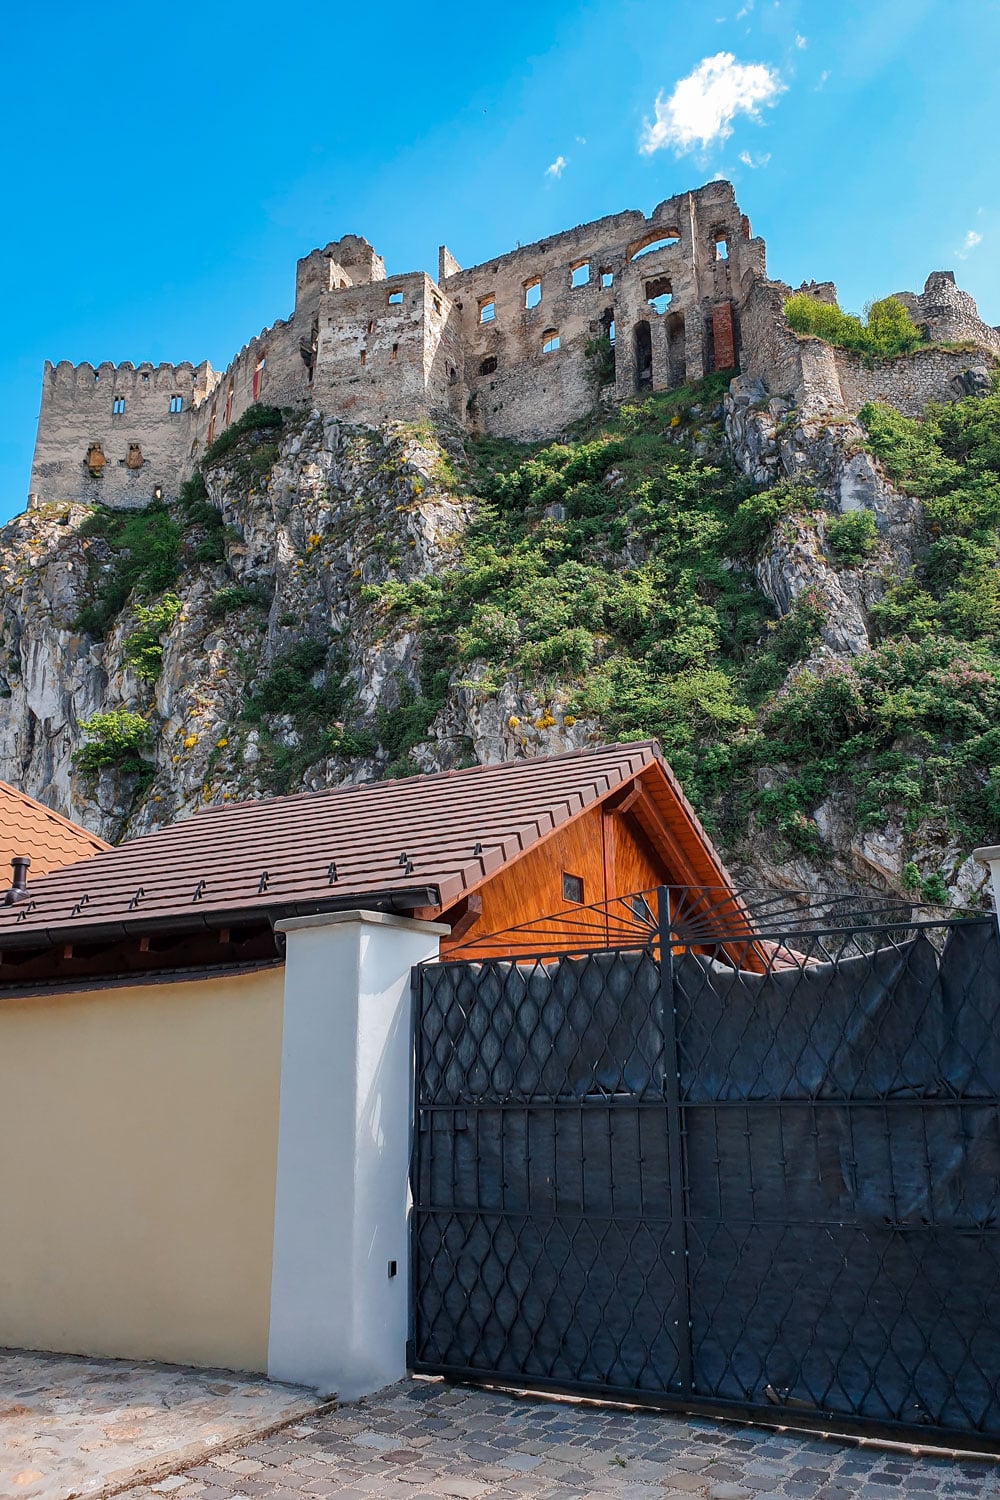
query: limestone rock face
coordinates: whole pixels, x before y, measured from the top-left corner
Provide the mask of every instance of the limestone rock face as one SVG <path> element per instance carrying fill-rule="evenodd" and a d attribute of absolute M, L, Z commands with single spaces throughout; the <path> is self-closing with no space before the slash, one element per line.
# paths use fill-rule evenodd
<path fill-rule="evenodd" d="M 445 698 L 401 767 L 398 726 L 423 692 L 429 665 L 416 622 L 382 606 L 394 588 L 434 577 L 451 566 L 471 512 L 449 466 L 462 456 L 419 427 L 356 428 L 316 414 L 285 430 L 272 463 L 260 474 L 234 456 L 207 471 L 208 499 L 223 521 L 222 559 L 197 560 L 197 532 L 188 536 L 176 589 L 182 606 L 162 636 L 162 666 L 155 684 L 138 678 L 127 657 L 141 602 L 131 596 L 102 641 L 85 634 L 75 622 L 116 562 L 108 543 L 82 526 L 90 511 L 80 504 L 35 507 L 0 530 L 0 574 L 5 599 L 0 654 L 0 776 L 113 842 L 135 836 L 216 803 L 354 782 L 404 770 L 434 771 L 579 748 L 605 738 L 599 723 L 567 713 L 568 685 L 495 679 L 483 663 L 452 664 Z M 725 435 L 734 463 L 759 483 L 802 482 L 805 508 L 780 521 L 756 566 L 757 581 L 781 618 L 805 598 L 821 605 L 826 624 L 808 666 L 817 671 L 870 649 L 868 608 L 912 561 L 918 517 L 916 503 L 895 491 L 864 448 L 854 420 L 803 420 L 792 405 L 738 379 L 725 403 Z M 825 852 L 776 860 L 768 832 L 752 828 L 731 856 L 735 874 L 750 890 L 801 889 L 817 893 L 870 888 L 901 889 L 906 843 L 897 827 L 858 833 L 846 810 L 830 799 L 812 812 Z M 150 727 L 145 776 L 110 767 L 85 775 L 73 766 L 87 719 L 119 708 L 144 715 Z M 954 903 L 981 902 L 986 875 L 943 830 L 927 828 L 919 834 L 921 876 L 943 872 Z M 878 528 L 875 552 L 859 567 L 842 566 L 831 554 L 826 531 L 833 514 L 868 509 Z M 306 645 L 311 676 L 294 691 L 344 703 L 342 724 L 331 709 L 319 733 L 280 674 Z M 245 712 L 265 688 L 270 694 L 264 719 Z"/>

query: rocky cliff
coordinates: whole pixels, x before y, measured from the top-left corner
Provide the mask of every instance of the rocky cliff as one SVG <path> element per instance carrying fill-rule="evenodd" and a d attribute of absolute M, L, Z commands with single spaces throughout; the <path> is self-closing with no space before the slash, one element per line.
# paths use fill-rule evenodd
<path fill-rule="evenodd" d="M 540 450 L 465 441 L 420 425 L 355 430 L 326 419 L 252 410 L 175 499 L 140 514 L 53 504 L 20 515 L 0 532 L 4 611 L 0 656 L 0 776 L 112 840 L 130 837 L 216 802 L 567 749 L 621 735 L 657 734 L 739 876 L 749 885 L 826 890 L 903 889 L 956 905 L 982 899 L 982 874 L 968 857 L 973 843 L 997 840 L 990 714 L 1000 687 L 991 634 L 954 626 L 955 587 L 933 573 L 935 497 L 906 468 L 899 441 L 856 420 L 802 422 L 794 409 L 748 385 L 718 381 L 648 400 Z M 961 406 L 1000 426 L 994 395 Z"/>

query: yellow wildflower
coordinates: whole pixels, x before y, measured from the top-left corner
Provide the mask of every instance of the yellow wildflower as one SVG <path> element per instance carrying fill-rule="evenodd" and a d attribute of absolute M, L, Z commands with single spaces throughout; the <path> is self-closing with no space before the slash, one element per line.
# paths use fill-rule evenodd
<path fill-rule="evenodd" d="M 519 717 L 515 715 L 511 715 L 508 720 L 508 725 L 511 730 L 516 729 L 520 723 Z"/>
<path fill-rule="evenodd" d="M 228 745 L 228 737 L 222 737 L 216 741 L 216 748 L 223 749 Z"/>
<path fill-rule="evenodd" d="M 190 734 L 183 740 L 183 746 L 185 750 L 191 750 L 197 743 L 198 738 L 197 734 Z"/>

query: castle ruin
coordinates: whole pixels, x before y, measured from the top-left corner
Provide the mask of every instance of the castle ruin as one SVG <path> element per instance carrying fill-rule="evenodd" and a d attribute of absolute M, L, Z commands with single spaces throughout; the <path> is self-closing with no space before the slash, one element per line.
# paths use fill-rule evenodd
<path fill-rule="evenodd" d="M 806 413 L 853 410 L 876 395 L 918 412 L 931 399 L 950 399 L 981 382 L 981 365 L 1000 356 L 1000 332 L 981 323 L 975 304 L 947 272 L 932 273 L 922 294 L 898 293 L 927 333 L 931 347 L 872 371 L 859 356 L 789 330 L 783 309 L 791 287 L 767 279 L 764 240 L 754 237 L 729 182 L 717 181 L 660 203 L 648 218 L 636 210 L 616 214 L 538 241 L 466 270 L 442 246 L 436 281 L 422 271 L 387 277 L 382 257 L 361 237 L 349 235 L 307 255 L 297 264 L 294 311 L 248 342 L 221 375 L 208 364 L 45 364 L 29 504 L 73 500 L 130 508 L 173 493 L 209 445 L 254 403 L 310 409 L 359 425 L 429 417 L 473 432 L 525 440 L 552 438 L 593 409 L 599 396 L 609 402 L 682 385 L 717 369 L 740 372 L 742 387 L 791 398 Z M 825 300 L 836 299 L 831 283 L 799 288 Z"/>

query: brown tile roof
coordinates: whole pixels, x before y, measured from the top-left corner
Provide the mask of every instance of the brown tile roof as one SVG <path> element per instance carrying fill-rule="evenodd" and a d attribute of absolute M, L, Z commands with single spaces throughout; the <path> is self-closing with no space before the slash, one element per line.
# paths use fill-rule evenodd
<path fill-rule="evenodd" d="M 9 885 L 7 864 L 14 855 L 27 855 L 30 859 L 29 879 L 35 879 L 109 848 L 107 843 L 6 783 L 0 782 L 0 889 Z"/>
<path fill-rule="evenodd" d="M 660 800 L 665 799 L 702 869 L 695 872 L 704 883 L 729 884 L 725 871 L 655 745 L 650 741 L 603 748 L 205 809 L 187 820 L 96 855 L 83 864 L 28 883 L 32 903 L 0 910 L 0 947 L 147 928 L 189 929 L 274 912 L 313 911 L 369 903 L 446 907 L 561 824 L 645 772 Z"/>

